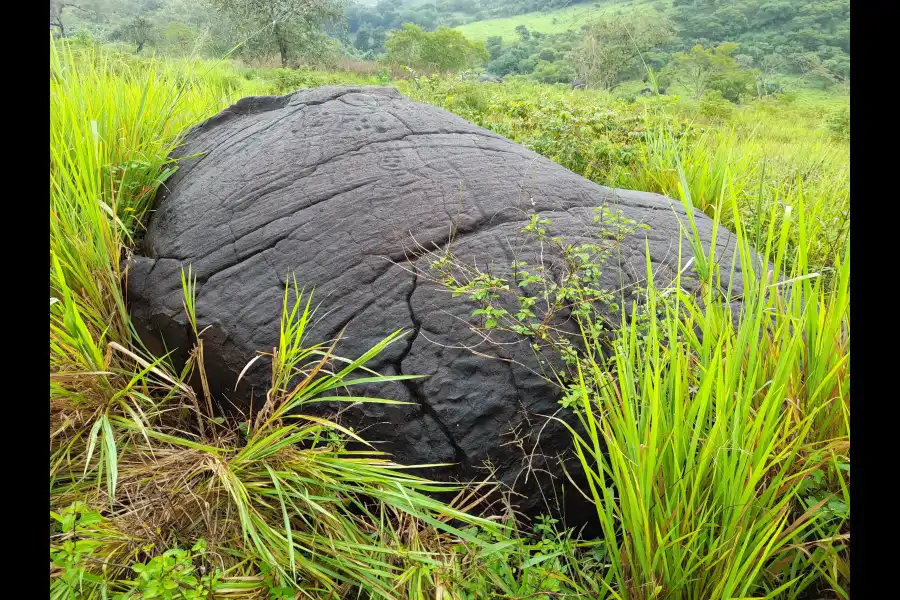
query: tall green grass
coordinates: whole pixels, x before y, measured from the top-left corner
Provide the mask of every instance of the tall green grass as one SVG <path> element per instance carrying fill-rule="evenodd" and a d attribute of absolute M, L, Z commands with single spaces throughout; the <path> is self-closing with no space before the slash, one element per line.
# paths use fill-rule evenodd
<path fill-rule="evenodd" d="M 536 349 L 538 341 L 570 366 L 561 374 L 565 406 L 573 407 L 581 423 L 581 431 L 568 425 L 587 485 L 579 490 L 595 505 L 605 563 L 586 568 L 595 576 L 591 597 L 623 599 L 796 598 L 813 587 L 849 599 L 850 351 L 850 247 L 845 240 L 829 280 L 810 267 L 808 237 L 818 212 L 798 195 L 794 206 L 771 205 L 763 232 L 745 226 L 739 196 L 726 184 L 714 209 L 713 241 L 705 246 L 696 231 L 691 185 L 681 168 L 679 188 L 688 216 L 681 225 L 692 252 L 679 258 L 676 280 L 663 287 L 655 280 L 648 248 L 646 282 L 635 303 L 617 297 L 622 326 L 612 333 L 606 328 L 608 303 L 590 284 L 589 274 L 602 267 L 591 262 L 590 250 L 569 248 L 544 241 L 560 239 L 549 219 L 540 220 L 541 257 L 560 252 L 559 258 L 582 254 L 563 275 L 530 286 L 529 297 L 558 308 L 533 317 L 535 323 L 546 323 L 565 308 L 582 336 L 576 345 L 565 335 L 551 336 L 505 309 L 523 299 L 514 283 L 457 263 L 450 250 L 434 257 L 445 287 L 474 301 L 473 317 L 491 310 L 492 320 L 481 325 L 486 341 L 495 329 L 526 335 Z M 727 235 L 736 238 L 734 258 L 730 264 L 716 254 L 716 238 Z M 683 281 L 691 262 L 700 289 Z M 733 231 L 724 230 L 721 215 L 729 212 Z M 540 273 L 541 266 L 519 262 L 517 267 Z M 738 266 L 743 276 L 740 288 L 732 276 Z"/>
<path fill-rule="evenodd" d="M 227 105 L 236 91 L 203 72 L 176 68 L 172 63 L 112 64 L 113 59 L 103 52 L 73 48 L 50 41 L 50 213 L 51 289 L 61 294 L 72 289 L 71 297 L 51 308 L 51 323 L 57 322 L 56 332 L 63 334 L 50 362 L 66 368 L 81 366 L 88 370 L 100 370 L 106 341 L 128 342 L 130 335 L 123 299 L 119 289 L 123 275 L 120 264 L 123 250 L 148 209 L 156 190 L 171 171 L 166 159 L 183 130 Z"/>
<path fill-rule="evenodd" d="M 810 268 L 808 236 L 817 211 L 797 196 L 795 206 L 771 205 L 764 232 L 745 227 L 738 195 L 726 185 L 715 207 L 713 242 L 705 247 L 696 232 L 691 186 L 681 170 L 679 191 L 689 215 L 681 225 L 692 252 L 680 258 L 675 281 L 663 288 L 655 281 L 647 248 L 646 285 L 635 304 L 619 298 L 623 310 L 610 344 L 604 302 L 580 279 L 595 268 L 585 250 L 581 264 L 555 280 L 530 288 L 529 297 L 567 309 L 581 332 L 581 344 L 572 345 L 567 337 L 549 338 L 550 349 L 566 361 L 571 366 L 563 397 L 581 421 L 581 431 L 568 425 L 587 485 L 579 490 L 595 505 L 605 562 L 588 568 L 595 576 L 592 597 L 622 600 L 677 599 L 797 598 L 812 588 L 849 598 L 850 352 L 850 246 L 845 240 L 829 280 Z M 459 283 L 443 269 L 445 286 L 501 313 L 505 297 L 520 298 L 515 285 L 456 262 L 450 251 L 436 260 L 453 263 L 474 284 Z M 530 342 L 549 339 L 507 314 L 481 326 L 488 341 L 493 328 L 526 333 Z M 725 264 L 715 252 L 717 236 L 736 237 L 735 260 Z M 692 262 L 700 290 L 681 280 Z M 733 232 L 721 227 L 724 212 L 730 213 Z M 738 266 L 744 278 L 739 289 L 731 277 Z M 541 257 L 560 250 L 550 243 L 542 245 Z M 552 221 L 540 223 L 553 237 Z M 547 323 L 551 313 L 536 318 Z"/>
<path fill-rule="evenodd" d="M 849 499 L 849 245 L 844 245 L 830 290 L 808 269 L 806 240 L 807 224 L 802 201 L 777 227 L 770 227 L 758 249 L 772 268 L 761 272 L 734 194 L 726 197 L 734 222 L 745 280 L 739 309 L 717 292 L 733 265 L 710 270 L 700 299 L 683 291 L 678 280 L 668 289 L 647 286 L 645 309 L 623 317 L 624 326 L 615 339 L 613 358 L 605 360 L 600 352 L 589 352 L 579 371 L 580 415 L 586 434 L 572 433 L 610 553 L 607 592 L 613 598 L 795 598 L 815 580 L 824 581 L 841 597 L 848 598 Z M 793 260 L 787 242 L 794 218 L 799 237 Z M 587 349 L 600 349 L 586 328 Z M 713 266 L 717 259 L 711 252 L 702 262 Z"/>
<path fill-rule="evenodd" d="M 639 159 L 635 167 L 622 171 L 616 181 L 616 186 L 656 192 L 675 197 L 679 195 L 683 176 L 698 208 L 712 217 L 724 198 L 735 199 L 739 212 L 720 211 L 718 215 L 723 224 L 733 229 L 736 225 L 735 217 L 740 214 L 747 230 L 754 233 L 754 242 L 760 243 L 769 224 L 781 225 L 786 208 L 803 203 L 806 213 L 803 253 L 811 270 L 829 269 L 840 259 L 849 235 L 850 179 L 848 155 L 842 145 L 830 142 L 824 136 L 793 144 L 779 143 L 759 133 L 759 128 L 741 131 L 735 125 L 708 129 L 695 136 L 676 136 L 671 125 L 648 123 L 639 148 Z M 799 250 L 801 232 L 795 224 L 789 228 L 787 241 L 791 247 Z M 796 253 L 790 253 L 787 260 L 792 260 Z"/>

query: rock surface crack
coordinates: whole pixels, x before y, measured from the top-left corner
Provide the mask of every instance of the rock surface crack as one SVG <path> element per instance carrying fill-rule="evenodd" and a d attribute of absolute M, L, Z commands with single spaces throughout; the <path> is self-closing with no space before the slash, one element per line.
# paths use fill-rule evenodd
<path fill-rule="evenodd" d="M 434 408 L 428 401 L 423 389 L 421 381 L 413 380 L 402 380 L 401 382 L 418 405 L 422 413 L 431 417 L 441 430 L 454 450 L 455 460 L 461 467 L 468 469 L 473 462 L 465 451 L 457 442 L 451 430 Z M 402 364 L 410 352 L 420 332 L 421 322 L 416 316 L 412 304 L 412 298 L 418 283 L 418 274 L 414 269 L 411 288 L 406 298 L 406 302 L 413 325 L 412 333 L 408 336 L 407 346 L 393 363 L 398 375 L 404 375 Z"/>

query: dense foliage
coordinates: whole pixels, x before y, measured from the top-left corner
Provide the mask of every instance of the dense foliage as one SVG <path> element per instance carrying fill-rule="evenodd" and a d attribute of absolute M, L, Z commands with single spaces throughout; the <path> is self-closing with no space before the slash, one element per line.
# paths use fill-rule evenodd
<path fill-rule="evenodd" d="M 403 24 L 417 24 L 427 30 L 432 30 L 439 25 L 447 25 L 443 16 L 438 10 L 438 3 L 428 3 L 411 6 L 404 6 L 403 0 L 380 0 L 375 4 L 369 6 L 353 2 L 346 10 L 346 20 L 348 29 L 352 34 L 362 30 L 381 30 L 400 29 Z"/>
<path fill-rule="evenodd" d="M 321 42 L 323 37 L 319 30 L 321 24 L 329 19 L 335 19 L 342 15 L 342 7 L 339 0 L 211 0 L 214 8 L 224 14 L 237 28 L 239 34 L 245 37 L 247 48 L 252 49 L 259 53 L 278 53 L 282 67 L 286 66 L 291 54 L 299 48 L 310 48 Z"/>
<path fill-rule="evenodd" d="M 741 43 L 741 51 L 757 60 L 773 55 L 789 58 L 795 71 L 808 71 L 820 76 L 842 80 L 850 77 L 850 0 L 821 0 L 810 2 L 801 2 L 789 0 L 741 0 L 725 3 L 708 0 L 674 0 L 672 18 L 678 26 L 684 44 L 733 41 Z"/>
<path fill-rule="evenodd" d="M 431 2 L 388 0 L 366 3 L 329 0 L 85 0 L 76 4 L 50 1 L 50 27 L 60 35 L 89 34 L 97 39 L 127 43 L 137 52 L 155 51 L 173 55 L 197 54 L 218 57 L 228 53 L 261 63 L 272 57 L 283 66 L 336 64 L 344 59 L 395 62 L 396 55 L 387 57 L 390 34 L 412 23 L 426 32 L 467 23 L 478 24 L 483 36 L 466 36 L 486 43 L 489 54 L 484 60 L 448 60 L 451 69 L 482 67 L 492 75 L 523 74 L 545 83 L 580 81 L 589 87 L 613 88 L 626 81 L 645 79 L 648 69 L 654 70 L 663 91 L 686 80 L 684 53 L 693 54 L 696 48 L 713 49 L 735 44 L 730 54 L 740 67 L 724 69 L 729 75 L 711 77 L 708 86 L 694 78 L 676 92 L 702 96 L 708 87 L 729 101 L 740 102 L 743 96 L 761 96 L 803 86 L 826 87 L 848 81 L 850 76 L 849 1 L 746 0 L 724 3 L 711 0 L 610 0 L 606 2 L 555 0 L 435 0 Z M 402 56 L 406 63 L 433 64 L 433 59 L 411 50 Z M 500 35 L 500 22 L 508 26 L 509 35 Z M 443 34 L 458 47 L 463 42 Z"/>
<path fill-rule="evenodd" d="M 402 30 L 393 32 L 386 44 L 387 52 L 385 60 L 389 65 L 400 67 L 408 67 L 420 72 L 429 74 L 454 72 L 480 65 L 487 58 L 488 53 L 483 42 L 473 42 L 466 39 L 460 32 L 440 26 L 435 32 L 427 32 L 417 25 L 406 24 Z"/>
<path fill-rule="evenodd" d="M 465 23 L 497 17 L 507 17 L 537 11 L 550 11 L 581 3 L 588 3 L 592 0 L 435 0 L 424 2 L 412 2 L 401 0 L 379 0 L 373 4 L 366 4 L 355 2 L 348 8 L 347 14 L 348 26 L 354 32 L 361 28 L 376 28 L 395 29 L 406 23 L 418 24 L 427 30 L 442 24 L 451 27 Z"/>
<path fill-rule="evenodd" d="M 575 76 L 575 68 L 568 56 L 576 43 L 577 37 L 574 33 L 547 35 L 537 32 L 532 33 L 525 26 L 518 30 L 519 40 L 508 42 L 499 36 L 489 37 L 486 41 L 490 59 L 484 67 L 488 73 L 503 76 L 514 74 L 530 75 L 537 80 L 546 83 L 569 83 Z"/>
<path fill-rule="evenodd" d="M 718 92 L 719 96 L 736 103 L 746 94 L 750 93 L 757 78 L 758 72 L 743 65 L 733 56 L 738 46 L 734 43 L 726 43 L 713 48 L 708 48 L 698 45 L 685 52 L 676 53 L 672 65 L 661 73 L 666 80 L 674 77 L 682 82 L 699 102 L 709 89 Z M 759 93 L 763 90 L 752 90 Z"/>
<path fill-rule="evenodd" d="M 655 15 L 641 15 L 628 18 L 612 19 L 598 19 L 583 26 L 581 40 L 572 55 L 578 72 L 587 86 L 610 89 L 627 79 L 633 79 L 647 72 L 648 66 L 659 67 L 654 62 L 653 51 L 672 40 L 674 32 L 669 24 Z"/>

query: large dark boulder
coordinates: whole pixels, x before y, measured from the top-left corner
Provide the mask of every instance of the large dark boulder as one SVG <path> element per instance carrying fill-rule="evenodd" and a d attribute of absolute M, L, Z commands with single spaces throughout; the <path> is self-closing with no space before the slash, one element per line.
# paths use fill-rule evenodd
<path fill-rule="evenodd" d="M 452 236 L 454 254 L 462 261 L 503 270 L 519 255 L 537 250 L 534 241 L 520 233 L 533 211 L 551 219 L 552 229 L 572 240 L 589 239 L 594 208 L 607 204 L 650 229 L 628 237 L 603 273 L 608 289 L 629 289 L 645 278 L 645 239 L 658 278 L 674 277 L 683 207 L 661 195 L 603 188 L 506 139 L 436 107 L 414 103 L 389 87 L 322 87 L 280 97 L 246 98 L 192 130 L 177 155 L 187 157 L 160 193 L 141 248 L 129 263 L 128 296 L 135 325 L 152 351 L 176 348 L 182 361 L 190 341 L 182 304 L 181 267 L 191 265 L 198 279 L 196 313 L 204 335 L 209 381 L 221 406 L 245 409 L 264 400 L 269 364 L 257 360 L 235 392 L 236 376 L 256 352 L 276 345 L 286 276 L 292 272 L 321 305 L 319 322 L 309 334 L 310 343 L 331 339 L 346 327 L 339 355 L 354 358 L 396 329 L 409 328 L 408 338 L 391 346 L 372 366 L 384 373 L 424 374 L 427 379 L 368 390 L 373 394 L 414 403 L 408 406 L 363 404 L 340 417 L 404 463 L 457 463 L 432 475 L 468 479 L 485 475 L 477 467 L 489 459 L 501 480 L 522 493 L 520 507 L 534 513 L 555 502 L 553 487 L 540 484 L 549 476 L 562 477 L 553 457 L 571 448 L 568 432 L 541 416 L 559 412 L 559 391 L 536 373 L 527 344 L 493 347 L 470 330 L 472 304 L 427 281 L 426 249 L 445 247 Z M 709 243 L 712 221 L 697 213 L 699 234 Z M 729 265 L 733 250 L 722 234 L 717 255 Z"/>

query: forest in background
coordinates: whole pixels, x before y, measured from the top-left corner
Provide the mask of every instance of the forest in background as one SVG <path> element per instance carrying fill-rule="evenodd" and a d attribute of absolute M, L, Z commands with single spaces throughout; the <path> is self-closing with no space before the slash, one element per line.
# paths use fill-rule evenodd
<path fill-rule="evenodd" d="M 743 95 L 759 97 L 802 87 L 845 92 L 850 77 L 849 0 L 737 0 L 728 3 L 711 0 L 433 0 L 382 0 L 367 3 L 339 0 L 85 0 L 72 3 L 50 2 L 50 28 L 59 36 L 88 36 L 99 41 L 127 46 L 137 53 L 240 59 L 255 66 L 331 68 L 351 66 L 367 75 L 391 67 L 395 76 L 405 67 L 419 73 L 474 71 L 499 76 L 524 75 L 543 83 L 563 83 L 608 90 L 636 80 L 644 83 L 629 93 L 652 86 L 647 73 L 652 70 L 658 91 L 665 93 L 674 83 L 680 93 L 700 98 L 710 91 L 736 103 Z"/>

